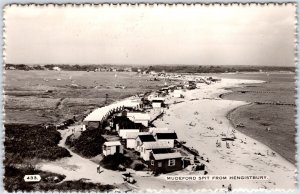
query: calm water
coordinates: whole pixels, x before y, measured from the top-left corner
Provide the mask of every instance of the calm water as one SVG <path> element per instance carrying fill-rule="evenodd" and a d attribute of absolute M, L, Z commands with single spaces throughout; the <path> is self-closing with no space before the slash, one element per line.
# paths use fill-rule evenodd
<path fill-rule="evenodd" d="M 242 128 L 236 128 L 241 132 L 265 144 L 285 158 L 290 162 L 295 164 L 296 144 L 295 138 L 296 136 L 296 126 L 295 122 L 296 114 L 296 93 L 295 74 L 277 73 L 270 73 L 269 75 L 263 74 L 245 74 L 227 75 L 223 74 L 219 77 L 225 78 L 262 80 L 267 82 L 260 84 L 255 84 L 243 85 L 237 88 L 231 88 L 232 92 L 223 96 L 223 98 L 233 100 L 240 100 L 250 102 L 272 102 L 288 104 L 290 105 L 281 105 L 259 104 L 254 103 L 250 105 L 242 106 L 230 113 L 229 117 L 233 124 L 243 123 L 246 127 Z M 267 131 L 265 127 L 270 127 L 272 131 Z"/>

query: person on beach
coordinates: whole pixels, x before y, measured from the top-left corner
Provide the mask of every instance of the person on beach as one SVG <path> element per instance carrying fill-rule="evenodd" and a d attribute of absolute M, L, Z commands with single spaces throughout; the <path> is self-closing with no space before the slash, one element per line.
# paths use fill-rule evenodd
<path fill-rule="evenodd" d="M 227 149 L 230 149 L 230 146 L 228 142 L 226 142 L 226 145 Z"/>
<path fill-rule="evenodd" d="M 230 183 L 228 186 L 228 192 L 231 192 L 232 190 L 232 185 Z"/>
<path fill-rule="evenodd" d="M 100 174 L 101 173 L 100 169 L 101 171 L 100 166 L 99 164 L 97 167 L 97 173 Z"/>
<path fill-rule="evenodd" d="M 217 139 L 216 143 L 216 147 L 221 147 L 221 141 L 220 143 Z"/>

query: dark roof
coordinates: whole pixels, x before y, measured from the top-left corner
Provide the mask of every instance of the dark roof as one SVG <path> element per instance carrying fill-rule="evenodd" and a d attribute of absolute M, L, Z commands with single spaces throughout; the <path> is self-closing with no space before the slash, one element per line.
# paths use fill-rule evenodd
<path fill-rule="evenodd" d="M 152 102 L 164 102 L 164 100 L 152 100 Z"/>
<path fill-rule="evenodd" d="M 177 139 L 177 134 L 175 133 L 156 133 L 157 139 Z"/>
<path fill-rule="evenodd" d="M 152 149 L 153 154 L 159 154 L 166 153 L 170 153 L 175 152 L 170 149 L 172 148 L 164 148 L 166 149 L 161 148 L 159 149 Z"/>
<path fill-rule="evenodd" d="M 156 141 L 154 137 L 152 136 L 154 135 L 140 135 L 138 136 L 142 142 L 152 142 Z"/>
<path fill-rule="evenodd" d="M 139 123 L 135 123 L 125 116 L 116 116 L 113 120 L 114 126 L 114 128 L 116 124 L 119 124 L 119 129 L 143 129 L 146 127 L 143 124 Z"/>

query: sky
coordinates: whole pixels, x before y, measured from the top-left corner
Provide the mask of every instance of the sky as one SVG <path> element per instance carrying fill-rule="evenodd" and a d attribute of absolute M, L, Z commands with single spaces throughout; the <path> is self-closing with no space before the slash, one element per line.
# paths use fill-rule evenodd
<path fill-rule="evenodd" d="M 292 4 L 282 5 L 253 5 L 195 5 L 191 6 L 183 5 L 172 6 L 158 5 L 147 6 L 143 5 L 114 5 L 56 6 L 52 5 L 44 6 L 20 6 L 14 5 L 6 6 L 4 10 L 4 21 L 5 29 L 4 34 L 5 42 L 4 59 L 5 63 L 22 64 L 147 64 L 153 65 L 157 64 L 212 65 L 256 65 L 279 66 L 295 66 L 295 54 L 296 6 Z"/>

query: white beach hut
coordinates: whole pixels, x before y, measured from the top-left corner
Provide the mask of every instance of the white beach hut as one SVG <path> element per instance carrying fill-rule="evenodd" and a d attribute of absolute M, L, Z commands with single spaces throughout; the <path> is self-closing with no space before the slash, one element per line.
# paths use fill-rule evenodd
<path fill-rule="evenodd" d="M 103 154 L 104 156 L 113 155 L 116 153 L 119 153 L 123 154 L 123 148 L 120 141 L 109 141 L 104 143 L 102 148 L 103 152 Z"/>

